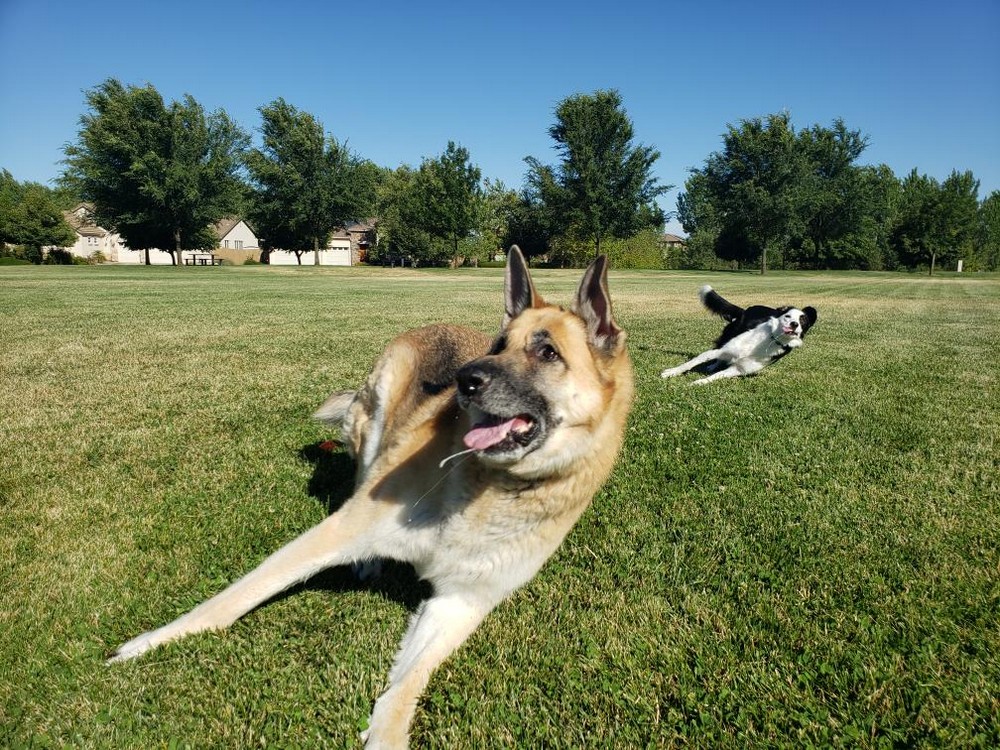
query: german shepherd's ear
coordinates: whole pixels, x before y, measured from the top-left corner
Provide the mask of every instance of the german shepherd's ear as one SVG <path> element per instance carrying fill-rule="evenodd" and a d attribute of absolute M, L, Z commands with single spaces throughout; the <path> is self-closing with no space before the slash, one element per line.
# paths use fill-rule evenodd
<path fill-rule="evenodd" d="M 518 246 L 513 244 L 507 254 L 507 263 L 505 277 L 504 299 L 505 309 L 501 330 L 506 329 L 510 322 L 528 308 L 545 306 L 544 300 L 539 296 L 534 287 L 528 269 L 527 264 Z"/>
<path fill-rule="evenodd" d="M 600 255 L 587 269 L 582 279 L 578 290 L 576 302 L 573 309 L 586 323 L 590 345 L 599 350 L 611 354 L 624 344 L 625 332 L 613 321 L 611 301 L 607 284 L 607 271 L 608 263 L 606 255 Z"/>

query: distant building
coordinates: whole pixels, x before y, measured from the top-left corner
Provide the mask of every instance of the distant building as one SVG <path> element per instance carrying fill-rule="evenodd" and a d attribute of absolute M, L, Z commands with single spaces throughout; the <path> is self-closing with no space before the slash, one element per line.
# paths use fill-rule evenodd
<path fill-rule="evenodd" d="M 259 241 L 253 229 L 241 217 L 235 216 L 222 219 L 212 227 L 218 241 L 214 255 L 236 265 L 240 265 L 249 260 L 260 261 L 260 250 Z"/>
<path fill-rule="evenodd" d="M 120 236 L 95 224 L 92 217 L 93 206 L 88 203 L 80 203 L 72 209 L 63 213 L 63 217 L 76 234 L 76 240 L 73 245 L 61 248 L 74 256 L 91 260 L 98 252 L 108 262 L 118 262 L 120 253 L 127 249 Z"/>
<path fill-rule="evenodd" d="M 661 237 L 660 241 L 666 250 L 673 249 L 681 249 L 685 247 L 687 243 L 687 239 L 671 233 L 664 233 Z"/>
<path fill-rule="evenodd" d="M 365 262 L 369 250 L 377 241 L 377 219 L 367 219 L 359 222 L 352 222 L 332 233 L 326 247 L 319 251 L 319 266 L 353 266 Z M 270 254 L 270 264 L 275 265 L 298 265 L 299 262 L 294 252 L 274 249 Z M 315 255 L 311 250 L 301 254 L 301 266 L 315 265 Z"/>

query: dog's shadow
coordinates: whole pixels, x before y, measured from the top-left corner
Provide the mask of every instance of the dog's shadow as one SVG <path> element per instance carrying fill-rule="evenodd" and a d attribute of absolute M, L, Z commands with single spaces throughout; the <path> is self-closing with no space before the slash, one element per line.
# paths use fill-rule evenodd
<path fill-rule="evenodd" d="M 351 566 L 337 566 L 320 572 L 288 593 L 298 590 L 320 590 L 334 593 L 350 591 L 367 590 L 404 606 L 412 612 L 434 592 L 429 584 L 419 579 L 410 565 L 388 560 L 381 562 L 381 573 L 362 582 Z M 313 470 L 307 485 L 307 492 L 322 504 L 328 514 L 332 515 L 352 496 L 355 479 L 355 462 L 341 445 L 332 440 L 304 445 L 299 452 L 299 457 L 312 464 Z"/>

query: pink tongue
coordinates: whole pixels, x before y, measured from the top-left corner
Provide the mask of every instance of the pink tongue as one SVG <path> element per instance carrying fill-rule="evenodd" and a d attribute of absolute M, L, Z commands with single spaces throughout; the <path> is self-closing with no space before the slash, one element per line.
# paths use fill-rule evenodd
<path fill-rule="evenodd" d="M 529 423 L 521 417 L 515 417 L 498 425 L 486 426 L 474 426 L 464 437 L 464 443 L 469 449 L 482 450 L 501 442 L 516 427 L 527 427 Z"/>

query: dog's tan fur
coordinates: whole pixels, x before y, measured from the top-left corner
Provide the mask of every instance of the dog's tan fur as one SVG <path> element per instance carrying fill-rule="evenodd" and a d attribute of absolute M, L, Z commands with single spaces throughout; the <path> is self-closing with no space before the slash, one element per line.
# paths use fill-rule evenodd
<path fill-rule="evenodd" d="M 343 422 L 344 437 L 358 462 L 355 492 L 338 511 L 269 557 L 256 569 L 176 621 L 139 636 L 118 648 L 114 661 L 132 658 L 155 646 L 197 631 L 223 628 L 273 595 L 329 566 L 381 557 L 411 562 L 420 576 L 433 584 L 434 594 L 419 607 L 401 644 L 384 693 L 376 701 L 364 739 L 367 748 L 405 748 L 416 704 L 434 669 L 455 650 L 502 599 L 531 578 L 562 541 L 610 473 L 621 442 L 633 391 L 633 376 L 623 333 L 612 318 L 604 257 L 594 262 L 584 275 L 572 311 L 546 304 L 535 290 L 519 249 L 511 248 L 505 283 L 505 311 L 501 332 L 493 344 L 481 333 L 453 326 L 432 326 L 403 334 L 389 345 L 360 391 L 332 395 L 316 414 L 323 419 Z M 463 451 L 463 439 L 479 446 Z"/>

